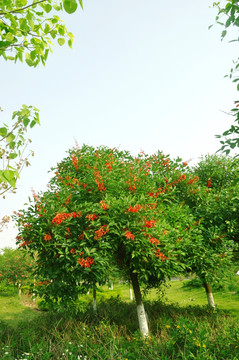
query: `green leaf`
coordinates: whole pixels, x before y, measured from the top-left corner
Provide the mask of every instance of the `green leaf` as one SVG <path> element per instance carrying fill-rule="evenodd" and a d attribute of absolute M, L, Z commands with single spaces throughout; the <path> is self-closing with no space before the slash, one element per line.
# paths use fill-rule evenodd
<path fill-rule="evenodd" d="M 2 174 L 3 176 L 9 184 L 13 187 L 15 187 L 16 181 L 15 176 L 14 178 L 15 174 L 15 171 L 9 170 L 4 170 Z"/>
<path fill-rule="evenodd" d="M 12 42 L 14 39 L 14 35 L 13 37 L 12 33 L 8 32 L 5 38 L 7 41 Z"/>
<path fill-rule="evenodd" d="M 59 26 L 58 31 L 58 33 L 62 36 L 66 35 L 65 34 L 65 30 L 64 26 Z"/>
<path fill-rule="evenodd" d="M 222 30 L 221 37 L 224 38 L 226 36 L 227 32 L 225 29 L 223 32 Z"/>
<path fill-rule="evenodd" d="M 30 119 L 26 118 L 24 118 L 23 121 L 24 126 L 27 127 L 30 121 Z"/>
<path fill-rule="evenodd" d="M 5 137 L 7 134 L 7 128 L 3 127 L 1 128 L 0 129 L 0 136 Z"/>
<path fill-rule="evenodd" d="M 77 8 L 77 4 L 76 0 L 63 0 L 63 6 L 65 11 L 69 14 L 71 14 L 75 12 Z"/>
<path fill-rule="evenodd" d="M 57 40 L 59 45 L 62 46 L 65 44 L 65 39 L 63 38 L 58 38 Z"/>
<path fill-rule="evenodd" d="M 32 128 L 36 125 L 36 121 L 34 120 L 33 119 L 30 125 L 30 128 Z"/>
<path fill-rule="evenodd" d="M 15 159 L 18 155 L 16 153 L 12 153 L 10 154 L 9 155 L 10 160 L 11 159 Z"/>
<path fill-rule="evenodd" d="M 83 11 L 84 8 L 83 7 L 83 0 L 79 0 L 80 5 Z"/>
<path fill-rule="evenodd" d="M 44 6 L 46 13 L 48 13 L 52 10 L 52 6 L 49 4 L 47 4 Z"/>
<path fill-rule="evenodd" d="M 6 137 L 7 142 L 10 142 L 14 140 L 15 139 L 15 135 L 11 133 L 7 136 L 7 139 Z"/>
<path fill-rule="evenodd" d="M 50 30 L 50 27 L 48 23 L 45 24 L 44 33 L 47 34 L 48 34 Z"/>
<path fill-rule="evenodd" d="M 17 144 L 13 141 L 12 140 L 9 144 L 10 149 L 14 149 L 16 145 Z"/>

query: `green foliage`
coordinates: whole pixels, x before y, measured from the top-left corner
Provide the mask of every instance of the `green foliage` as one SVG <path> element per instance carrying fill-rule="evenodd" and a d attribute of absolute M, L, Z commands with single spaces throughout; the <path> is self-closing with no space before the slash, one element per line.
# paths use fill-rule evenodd
<path fill-rule="evenodd" d="M 63 20 L 56 14 L 64 9 L 68 14 L 75 12 L 77 8 L 77 4 L 76 0 L 65 0 L 61 1 L 43 0 L 36 1 L 22 0 L 16 0 L 12 1 L 4 0 L 0 0 L 0 55 L 6 60 L 11 60 L 15 62 L 19 60 L 22 62 L 24 59 L 28 66 L 36 67 L 41 62 L 44 66 L 50 52 L 52 52 L 52 46 L 56 40 L 61 47 L 66 42 L 71 49 L 73 40 L 73 34 L 67 30 Z M 79 0 L 79 4 L 83 8 L 82 0 Z"/>
<path fill-rule="evenodd" d="M 218 10 L 218 14 L 216 17 L 216 23 L 223 27 L 221 34 L 222 41 L 226 36 L 230 27 L 235 29 L 239 27 L 239 8 L 237 0 L 227 0 L 223 2 L 222 6 L 220 2 L 214 2 L 213 5 Z M 230 128 L 221 135 L 216 135 L 217 138 L 221 139 L 221 148 L 217 151 L 221 151 L 227 155 L 231 150 L 239 147 L 239 126 L 238 105 L 238 101 L 235 101 L 236 108 L 232 108 L 230 115 L 233 115 L 234 121 Z M 237 60 L 233 61 L 234 65 L 230 70 L 230 74 L 225 76 L 231 78 L 232 82 L 237 84 L 237 90 L 239 90 L 239 78 L 237 74 L 239 67 L 239 57 Z M 237 39 L 230 40 L 230 42 L 239 42 L 239 35 Z M 239 157 L 238 153 L 236 156 Z M 211 25 L 209 28 L 213 27 Z"/>
<path fill-rule="evenodd" d="M 215 155 L 202 158 L 200 162 L 191 169 L 192 173 L 192 180 L 196 187 L 185 196 L 185 201 L 189 206 L 200 227 L 203 240 L 201 247 L 192 247 L 189 257 L 192 261 L 191 268 L 202 280 L 217 282 L 222 276 L 226 268 L 230 268 L 232 259 L 238 248 L 238 224 L 238 186 L 239 172 L 238 161 L 229 157 L 221 157 Z"/>
<path fill-rule="evenodd" d="M 25 251 L 21 250 L 16 250 L 5 248 L 0 256 L 0 281 L 5 289 L 6 284 L 14 286 L 19 287 L 19 285 L 29 285 L 33 284 L 33 274 L 34 266 L 33 261 Z"/>
<path fill-rule="evenodd" d="M 40 125 L 39 118 L 39 110 L 33 106 L 29 106 L 23 105 L 21 109 L 13 113 L 12 120 L 14 120 L 14 123 L 10 129 L 8 125 L 4 124 L 0 129 L 0 159 L 2 163 L 0 174 L 0 195 L 4 194 L 11 189 L 13 192 L 16 187 L 16 183 L 20 176 L 20 173 L 23 167 L 29 165 L 29 156 L 35 154 L 31 151 L 30 154 L 25 154 L 26 147 L 32 141 L 26 137 L 26 133 L 29 128 L 33 128 L 36 124 Z"/>
<path fill-rule="evenodd" d="M 62 47 L 66 42 L 71 49 L 73 40 L 73 34 L 67 30 L 63 22 L 56 13 L 64 9 L 68 13 L 74 12 L 77 8 L 77 4 L 76 0 L 65 0 L 61 1 L 43 0 L 0 0 L 0 58 L 16 62 L 25 60 L 26 64 L 31 67 L 35 67 L 40 63 L 45 65 L 49 52 L 52 52 L 52 47 L 55 41 Z M 14 191 L 19 174 L 24 165 L 29 166 L 29 161 L 28 156 L 24 157 L 24 151 L 31 139 L 26 139 L 25 134 L 29 127 L 32 128 L 35 124 L 39 124 L 39 110 L 34 107 L 23 105 L 19 111 L 15 111 L 12 118 L 15 122 L 10 130 L 8 124 L 0 127 L 0 158 L 3 164 L 0 170 L 0 195 L 4 194 L 8 191 Z M 82 0 L 78 1 L 83 10 Z"/>
<path fill-rule="evenodd" d="M 18 244 L 27 248 L 30 253 L 38 252 L 37 269 L 39 280 L 39 294 L 50 300 L 67 302 L 77 297 L 79 293 L 84 293 L 95 284 L 106 284 L 115 266 L 119 269 L 121 278 L 129 280 L 131 271 L 136 273 L 141 284 L 146 288 L 157 287 L 170 277 L 193 269 L 201 278 L 212 281 L 217 278 L 223 266 L 230 263 L 234 244 L 229 237 L 223 235 L 228 230 L 215 220 L 212 224 L 210 218 L 218 209 L 214 203 L 216 195 L 208 185 L 208 175 L 202 164 L 194 171 L 177 159 L 173 161 L 159 153 L 151 156 L 140 154 L 135 159 L 128 152 L 102 147 L 97 149 L 85 145 L 80 149 L 71 149 L 67 157 L 54 168 L 55 175 L 50 182 L 49 190 L 34 197 L 27 209 L 21 211 L 20 216 L 15 217 L 19 227 Z M 202 172 L 200 183 L 195 171 Z M 216 174 L 224 182 L 224 175 Z M 230 185 L 223 182 L 221 186 L 225 188 Z"/>

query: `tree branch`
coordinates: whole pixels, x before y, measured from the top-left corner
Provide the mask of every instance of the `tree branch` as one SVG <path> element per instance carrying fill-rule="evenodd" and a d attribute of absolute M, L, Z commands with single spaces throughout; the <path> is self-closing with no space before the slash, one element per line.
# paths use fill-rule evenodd
<path fill-rule="evenodd" d="M 10 14 L 20 12 L 28 8 L 38 4 L 41 3 L 48 1 L 49 0 L 41 0 L 37 2 L 36 2 L 24 7 L 11 11 L 7 12 L 0 12 L 0 15 L 6 15 L 10 13 L 12 13 Z"/>

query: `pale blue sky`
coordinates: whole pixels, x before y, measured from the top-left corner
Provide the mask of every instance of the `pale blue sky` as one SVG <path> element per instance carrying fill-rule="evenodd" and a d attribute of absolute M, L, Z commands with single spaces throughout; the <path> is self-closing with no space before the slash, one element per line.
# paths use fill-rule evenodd
<path fill-rule="evenodd" d="M 209 7 L 213 1 L 205 0 L 172 0 L 168 2 L 160 0 L 101 0 L 85 0 L 83 13 L 80 9 L 73 15 L 61 14 L 68 28 L 75 36 L 74 49 L 56 46 L 45 67 L 31 68 L 24 64 L 17 64 L 0 61 L 1 81 L 1 107 L 5 110 L 1 115 L 1 121 L 7 121 L 13 111 L 19 108 L 23 103 L 34 105 L 40 109 L 41 127 L 34 128 L 29 135 L 33 141 L 31 147 L 35 152 L 35 157 L 31 159 L 31 167 L 24 169 L 15 195 L 8 194 L 5 200 L 0 200 L 0 217 L 22 208 L 24 203 L 31 194 L 31 187 L 37 191 L 44 190 L 50 176 L 48 170 L 64 157 L 66 151 L 74 145 L 74 137 L 80 145 L 84 143 L 95 146 L 104 145 L 130 150 L 135 154 L 142 150 L 150 154 L 160 149 L 173 157 L 179 156 L 186 160 L 192 158 L 195 163 L 201 155 L 215 152 L 219 146 L 219 142 L 214 136 L 229 127 L 231 119 L 219 110 L 229 111 L 237 97 L 236 87 L 224 75 L 228 73 L 232 64 L 232 60 L 237 58 L 237 43 L 228 43 L 232 36 L 221 42 L 220 37 L 221 28 L 217 25 L 208 31 L 208 26 L 214 22 L 216 10 Z M 14 246 L 16 231 L 11 224 L 8 231 L 0 232 L 0 247 Z"/>

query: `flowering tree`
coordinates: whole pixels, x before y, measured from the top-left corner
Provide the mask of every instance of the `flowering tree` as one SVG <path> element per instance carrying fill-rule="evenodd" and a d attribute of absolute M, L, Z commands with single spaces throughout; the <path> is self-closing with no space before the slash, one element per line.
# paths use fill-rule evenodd
<path fill-rule="evenodd" d="M 23 285 L 29 285 L 33 284 L 33 278 L 34 262 L 32 258 L 24 251 L 11 249 L 9 248 L 5 248 L 0 256 L 0 281 L 3 281 L 10 285 L 14 286 L 18 288 L 20 294 L 20 287 Z"/>
<path fill-rule="evenodd" d="M 69 150 L 69 155 L 54 168 L 55 175 L 50 182 L 48 191 L 35 196 L 28 209 L 21 211 L 17 218 L 19 227 L 18 244 L 32 252 L 38 252 L 37 272 L 40 279 L 39 292 L 48 299 L 52 298 L 61 301 L 67 301 L 71 298 L 76 298 L 81 291 L 87 291 L 89 287 L 96 288 L 96 283 L 103 284 L 108 280 L 110 266 L 117 266 L 123 278 L 131 282 L 134 290 L 140 329 L 144 337 L 148 334 L 148 327 L 141 294 L 141 286 L 150 287 L 157 287 L 168 278 L 191 268 L 193 261 L 192 256 L 188 261 L 189 253 L 193 251 L 194 257 L 198 256 L 197 251 L 205 246 L 200 223 L 192 213 L 190 206 L 186 204 L 185 197 L 192 193 L 196 196 L 195 183 L 187 172 L 187 165 L 179 159 L 172 161 L 161 153 L 150 156 L 140 154 L 135 159 L 128 152 L 102 147 L 97 149 L 85 145 L 80 149 Z"/>
<path fill-rule="evenodd" d="M 156 287 L 172 275 L 183 270 L 185 266 L 178 261 L 179 256 L 184 256 L 186 247 L 193 242 L 200 241 L 200 233 L 193 223 L 195 222 L 188 207 L 181 202 L 176 195 L 182 186 L 189 186 L 183 173 L 184 165 L 179 161 L 172 162 L 161 153 L 151 156 L 140 154 L 136 159 L 127 152 L 102 147 L 97 149 L 83 145 L 81 149 L 70 150 L 68 157 L 58 164 L 48 192 L 35 196 L 34 200 L 27 210 L 21 212 L 18 217 L 19 232 L 18 243 L 32 252 L 38 251 L 37 270 L 38 276 L 42 278 L 39 291 L 47 298 L 59 298 L 63 301 L 77 296 L 79 292 L 106 282 L 110 264 L 116 265 L 125 279 L 130 280 L 133 286 L 137 307 L 140 329 L 144 336 L 149 333 L 141 295 L 140 284 L 149 287 Z M 184 242 L 180 241 L 183 235 Z"/>

